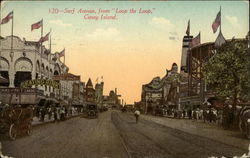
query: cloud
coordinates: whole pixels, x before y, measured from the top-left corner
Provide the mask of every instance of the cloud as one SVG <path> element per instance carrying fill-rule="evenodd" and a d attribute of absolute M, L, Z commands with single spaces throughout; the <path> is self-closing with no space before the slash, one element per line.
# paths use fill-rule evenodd
<path fill-rule="evenodd" d="M 152 24 L 157 26 L 160 25 L 166 27 L 172 27 L 170 28 L 174 27 L 174 24 L 169 20 L 163 17 L 153 17 L 151 22 Z"/>
<path fill-rule="evenodd" d="M 235 27 L 240 27 L 240 25 L 239 25 L 237 17 L 233 16 L 228 16 L 227 14 L 226 18 L 229 22 L 230 23 Z"/>
<path fill-rule="evenodd" d="M 69 24 L 65 23 L 61 20 L 51 20 L 50 23 L 53 24 L 60 25 L 58 26 L 69 27 L 73 25 L 71 24 Z"/>
<path fill-rule="evenodd" d="M 86 38 L 91 39 L 103 38 L 106 39 L 112 38 L 118 36 L 120 33 L 120 31 L 115 28 L 111 28 L 113 27 L 105 29 L 101 28 L 98 28 L 93 32 L 86 35 Z"/>

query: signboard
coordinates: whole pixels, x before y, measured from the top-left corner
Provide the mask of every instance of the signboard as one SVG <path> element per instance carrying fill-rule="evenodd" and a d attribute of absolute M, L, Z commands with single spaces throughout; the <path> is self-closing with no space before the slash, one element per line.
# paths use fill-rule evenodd
<path fill-rule="evenodd" d="M 42 85 L 40 86 L 46 85 L 52 87 L 56 89 L 60 89 L 60 83 L 56 81 L 47 79 L 37 79 L 33 80 L 28 80 L 21 83 L 21 88 L 25 88 L 30 87 L 33 85 Z"/>

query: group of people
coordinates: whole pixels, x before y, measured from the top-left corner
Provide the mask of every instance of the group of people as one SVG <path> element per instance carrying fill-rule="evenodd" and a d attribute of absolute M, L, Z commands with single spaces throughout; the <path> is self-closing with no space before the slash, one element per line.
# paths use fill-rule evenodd
<path fill-rule="evenodd" d="M 189 109 L 178 110 L 174 109 L 169 109 L 163 114 L 170 117 L 179 118 L 185 118 L 189 119 L 202 120 L 210 122 L 215 122 L 222 119 L 222 111 L 217 110 L 213 108 L 202 109 L 198 108 L 193 109 L 189 108 Z"/>
<path fill-rule="evenodd" d="M 71 116 L 75 114 L 80 112 L 77 108 L 73 107 L 69 108 L 63 107 L 40 107 L 36 106 L 38 107 L 34 107 L 33 116 L 38 117 L 40 121 L 44 122 L 46 116 L 49 119 L 47 120 L 52 120 L 52 119 L 56 121 L 60 120 L 64 120 L 67 118 L 65 117 Z"/>

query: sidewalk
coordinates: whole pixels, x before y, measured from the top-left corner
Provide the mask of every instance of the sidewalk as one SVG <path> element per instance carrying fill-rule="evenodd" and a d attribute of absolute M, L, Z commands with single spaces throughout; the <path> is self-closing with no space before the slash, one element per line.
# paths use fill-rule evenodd
<path fill-rule="evenodd" d="M 246 139 L 239 131 L 224 130 L 223 128 L 218 126 L 218 124 L 212 123 L 207 123 L 209 122 L 204 123 L 203 120 L 197 120 L 181 119 L 177 119 L 147 115 L 141 115 L 141 119 L 149 120 L 154 122 L 165 126 L 183 131 L 191 134 L 200 136 L 208 138 L 214 140 L 240 148 L 247 150 L 250 143 L 250 140 Z"/>
<path fill-rule="evenodd" d="M 53 123 L 55 121 L 53 115 L 52 116 L 50 120 L 48 116 L 49 115 L 45 115 L 44 121 L 39 121 L 41 120 L 37 117 L 33 117 L 32 126 L 36 126 L 49 123 Z M 68 119 L 82 115 L 84 113 L 77 113 L 70 116 L 68 116 L 67 115 L 66 120 Z M 58 121 L 60 121 L 59 119 Z"/>

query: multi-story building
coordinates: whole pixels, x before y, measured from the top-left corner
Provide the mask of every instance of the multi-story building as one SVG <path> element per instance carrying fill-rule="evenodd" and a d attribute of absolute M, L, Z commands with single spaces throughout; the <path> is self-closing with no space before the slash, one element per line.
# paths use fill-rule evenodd
<path fill-rule="evenodd" d="M 41 99 L 45 99 L 54 98 L 59 95 L 59 90 L 45 84 L 37 83 L 34 85 L 27 88 L 20 88 L 22 82 L 29 80 L 44 79 L 51 80 L 54 75 L 58 75 L 63 74 L 68 72 L 69 68 L 62 62 L 57 57 L 56 53 L 52 54 L 51 51 L 43 46 L 41 47 L 39 42 L 29 41 L 23 40 L 16 36 L 8 36 L 4 38 L 2 36 L 0 39 L 0 72 L 1 76 L 5 78 L 6 82 L 0 84 L 0 92 L 1 90 L 0 100 L 7 103 L 14 104 L 30 104 L 39 103 Z M 11 41 L 13 38 L 13 47 L 11 50 Z M 19 97 L 13 97 L 14 93 L 17 96 Z"/>
<path fill-rule="evenodd" d="M 200 107 L 210 99 L 215 97 L 215 95 L 213 91 L 210 87 L 208 87 L 205 81 L 205 77 L 203 71 L 202 71 L 204 66 L 209 60 L 210 58 L 216 54 L 218 48 L 222 45 L 228 41 L 233 40 L 231 39 L 226 40 L 223 35 L 221 31 L 219 33 L 215 41 L 216 42 L 209 42 L 203 43 L 185 50 L 187 55 L 186 56 L 182 56 L 182 61 L 187 61 L 186 66 L 186 70 L 185 75 L 183 75 L 184 73 L 185 72 L 181 73 L 180 86 L 180 103 L 182 108 L 191 108 L 191 109 L 195 108 Z M 183 47 L 189 45 L 185 40 L 186 36 L 184 36 L 183 43 Z M 245 37 L 247 38 L 239 39 L 232 39 L 234 40 L 238 40 L 243 42 L 246 41 L 248 36 Z"/>
<path fill-rule="evenodd" d="M 84 83 L 82 83 L 79 75 L 74 75 L 70 73 L 64 73 L 66 74 L 56 75 L 53 78 L 53 80 L 59 81 L 60 85 L 61 85 L 60 92 L 60 100 L 62 100 L 68 105 L 83 105 L 83 95 Z"/>
<path fill-rule="evenodd" d="M 103 92 L 104 82 L 100 82 L 102 83 L 96 83 L 95 88 L 95 98 L 96 102 L 99 107 L 102 107 L 103 103 Z"/>

